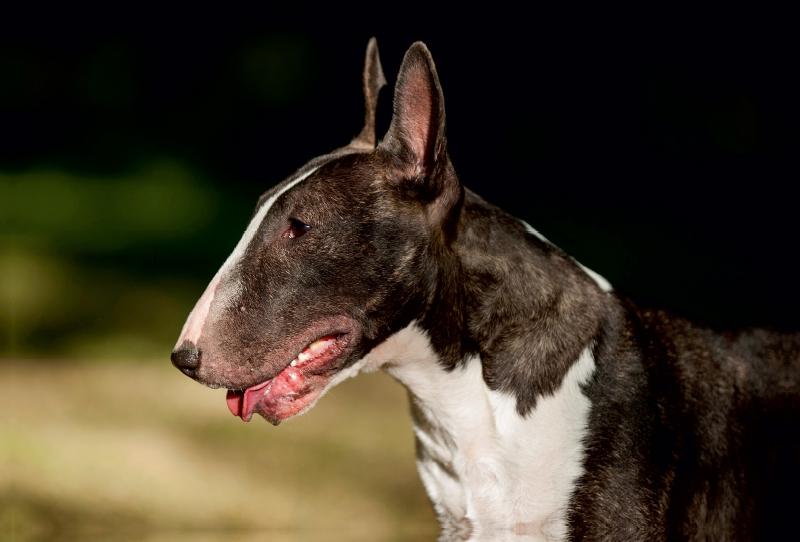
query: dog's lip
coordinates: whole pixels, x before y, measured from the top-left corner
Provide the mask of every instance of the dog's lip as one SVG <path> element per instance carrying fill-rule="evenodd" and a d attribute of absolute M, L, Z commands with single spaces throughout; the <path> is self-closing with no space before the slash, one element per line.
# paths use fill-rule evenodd
<path fill-rule="evenodd" d="M 264 397 L 268 395 L 275 381 L 291 368 L 295 374 L 311 367 L 316 362 L 322 361 L 322 367 L 315 367 L 323 370 L 344 353 L 344 347 L 349 342 L 348 331 L 341 331 L 322 335 L 302 348 L 292 361 L 285 365 L 278 374 L 267 380 L 242 390 L 228 390 L 226 398 L 227 405 L 232 414 L 248 423 Z M 298 376 L 294 374 L 287 376 L 292 377 L 296 380 Z M 337 352 L 332 352 L 336 346 L 340 346 Z"/>
<path fill-rule="evenodd" d="M 232 414 L 241 418 L 245 421 L 249 421 L 256 407 L 258 402 L 268 390 L 274 379 L 270 379 L 262 383 L 243 390 L 228 390 L 226 398 L 227 405 Z M 263 389 L 265 393 L 258 393 Z"/>

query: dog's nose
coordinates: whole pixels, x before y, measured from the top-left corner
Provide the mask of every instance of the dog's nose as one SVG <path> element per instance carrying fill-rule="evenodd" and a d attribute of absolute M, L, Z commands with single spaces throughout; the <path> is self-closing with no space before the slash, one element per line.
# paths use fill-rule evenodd
<path fill-rule="evenodd" d="M 199 365 L 201 357 L 199 349 L 190 341 L 186 340 L 176 349 L 171 353 L 171 360 L 174 366 L 191 378 L 195 378 L 195 371 Z"/>

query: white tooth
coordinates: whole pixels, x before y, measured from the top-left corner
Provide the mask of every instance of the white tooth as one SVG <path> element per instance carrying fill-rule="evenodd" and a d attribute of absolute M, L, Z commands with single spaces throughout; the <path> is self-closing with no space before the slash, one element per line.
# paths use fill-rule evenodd
<path fill-rule="evenodd" d="M 294 367 L 295 366 L 296 366 L 298 360 L 297 359 L 296 357 L 290 364 L 290 366 Z"/>

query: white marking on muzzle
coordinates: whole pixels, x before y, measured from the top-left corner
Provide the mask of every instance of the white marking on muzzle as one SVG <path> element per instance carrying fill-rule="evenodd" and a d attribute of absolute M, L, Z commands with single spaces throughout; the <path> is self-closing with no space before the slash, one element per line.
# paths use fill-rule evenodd
<path fill-rule="evenodd" d="M 196 345 L 200 337 L 202 329 L 206 319 L 218 284 L 220 280 L 220 272 L 218 272 L 212 280 L 191 312 L 183 328 L 175 348 L 178 348 L 184 341 L 188 340 Z"/>
<path fill-rule="evenodd" d="M 242 258 L 248 246 L 255 236 L 261 223 L 274 203 L 283 194 L 287 192 L 315 172 L 319 168 L 313 168 L 289 183 L 266 201 L 260 208 L 249 224 L 237 245 L 212 280 L 188 317 L 176 345 L 177 349 L 184 341 L 188 340 L 196 344 L 199 340 L 218 286 L 222 276 L 235 266 L 236 262 Z"/>

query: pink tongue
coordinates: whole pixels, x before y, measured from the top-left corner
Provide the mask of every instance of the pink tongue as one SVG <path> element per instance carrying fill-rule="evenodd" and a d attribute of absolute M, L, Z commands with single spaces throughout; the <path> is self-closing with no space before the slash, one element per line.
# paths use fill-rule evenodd
<path fill-rule="evenodd" d="M 295 366 L 289 366 L 272 379 L 242 391 L 228 390 L 226 400 L 228 408 L 233 415 L 241 418 L 244 422 L 249 422 L 258 403 L 271 388 L 274 383 L 277 395 L 288 394 L 300 388 L 305 380 L 301 372 Z M 304 349 L 298 356 L 296 360 L 298 366 L 302 365 L 319 355 L 336 342 L 336 336 L 332 335 L 319 339 Z"/>
<path fill-rule="evenodd" d="M 228 390 L 226 399 L 228 407 L 232 414 L 236 416 L 241 417 L 243 421 L 248 422 L 251 418 L 257 404 L 260 400 L 268 387 L 272 383 L 272 379 L 247 389 L 244 392 Z"/>
<path fill-rule="evenodd" d="M 226 399 L 228 408 L 233 415 L 239 417 L 241 416 L 242 408 L 242 401 L 244 394 L 243 392 L 228 390 Z"/>

